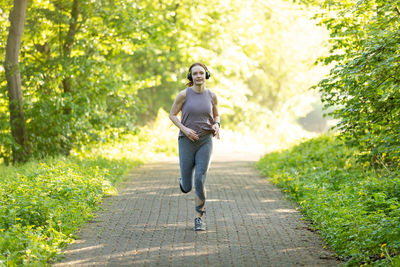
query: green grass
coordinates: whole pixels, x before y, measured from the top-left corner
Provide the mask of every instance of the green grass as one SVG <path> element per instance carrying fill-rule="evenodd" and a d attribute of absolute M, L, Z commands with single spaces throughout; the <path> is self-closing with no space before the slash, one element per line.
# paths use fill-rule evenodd
<path fill-rule="evenodd" d="M 140 162 L 133 160 L 113 160 L 102 158 L 87 158 L 69 157 L 65 158 L 48 159 L 42 162 L 31 162 L 19 167 L 0 167 L 0 174 L 0 257 L 1 265 L 11 266 L 20 265 L 45 265 L 48 260 L 59 254 L 61 248 L 72 241 L 74 233 L 82 223 L 91 218 L 103 196 L 116 192 L 112 185 L 122 178 L 126 171 Z"/>
<path fill-rule="evenodd" d="M 271 153 L 265 156 L 258 162 L 257 166 L 261 172 L 277 185 L 293 200 L 300 204 L 304 216 L 312 221 L 312 225 L 319 231 L 328 244 L 348 266 L 368 265 L 370 264 L 379 266 L 400 265 L 400 201 L 400 170 L 375 169 L 368 163 L 362 164 L 356 161 L 357 151 L 346 146 L 339 140 L 332 136 L 323 136 L 303 143 L 285 151 Z"/>

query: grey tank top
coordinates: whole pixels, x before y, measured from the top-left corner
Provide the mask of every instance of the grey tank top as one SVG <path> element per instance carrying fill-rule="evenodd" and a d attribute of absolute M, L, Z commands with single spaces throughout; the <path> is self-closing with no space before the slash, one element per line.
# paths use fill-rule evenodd
<path fill-rule="evenodd" d="M 212 126 L 214 123 L 212 108 L 213 107 L 213 103 L 211 91 L 207 89 L 201 93 L 197 93 L 190 87 L 186 89 L 186 98 L 181 110 L 182 114 L 181 122 L 184 126 L 189 128 L 195 131 L 199 137 L 214 132 Z M 178 136 L 185 136 L 181 130 Z"/>

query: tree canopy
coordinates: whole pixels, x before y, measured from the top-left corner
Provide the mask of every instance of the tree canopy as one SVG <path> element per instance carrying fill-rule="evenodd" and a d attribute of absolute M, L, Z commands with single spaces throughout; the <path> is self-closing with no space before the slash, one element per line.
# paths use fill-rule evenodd
<path fill-rule="evenodd" d="M 270 119 L 283 110 L 295 116 L 305 115 L 291 107 L 293 103 L 304 104 L 304 99 L 299 98 L 316 79 L 312 63 L 321 53 L 322 31 L 309 20 L 310 13 L 296 4 L 284 1 L 243 1 L 237 0 L 221 1 L 213 0 L 206 2 L 181 0 L 95 1 L 68 0 L 64 1 L 39 1 L 29 2 L 26 17 L 26 23 L 21 45 L 20 62 L 24 108 L 28 138 L 34 157 L 42 157 L 47 155 L 68 154 L 71 149 L 82 147 L 93 142 L 100 142 L 133 131 L 137 127 L 153 121 L 159 109 L 169 110 L 175 95 L 185 87 L 187 70 L 193 62 L 200 61 L 208 65 L 213 76 L 208 86 L 219 95 L 224 127 L 240 128 L 257 125 L 262 128 L 271 125 Z M 0 157 L 9 160 L 14 139 L 10 133 L 8 103 L 6 96 L 7 85 L 3 78 L 5 70 L 1 69 L 0 96 Z M 3 0 L 0 16 L 0 56 L 4 55 L 4 46 L 9 27 L 8 16 L 12 4 Z"/>
<path fill-rule="evenodd" d="M 400 110 L 400 81 L 399 77 L 400 67 L 400 41 L 399 37 L 400 21 L 400 11 L 398 1 L 385 1 L 381 0 L 363 1 L 320 1 L 319 4 L 324 11 L 316 15 L 321 24 L 325 25 L 330 32 L 331 50 L 329 56 L 322 58 L 322 63 L 335 65 L 328 76 L 321 81 L 318 86 L 326 106 L 336 108 L 331 114 L 340 120 L 338 128 L 349 143 L 360 148 L 362 152 L 360 159 L 367 163 L 397 165 L 400 161 L 400 126 L 399 122 Z"/>

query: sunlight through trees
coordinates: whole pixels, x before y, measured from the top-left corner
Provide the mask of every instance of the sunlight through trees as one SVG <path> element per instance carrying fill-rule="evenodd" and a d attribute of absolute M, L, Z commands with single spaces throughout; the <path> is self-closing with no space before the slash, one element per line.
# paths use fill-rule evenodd
<path fill-rule="evenodd" d="M 254 128 L 253 132 L 261 134 L 274 132 L 277 127 L 294 127 L 300 131 L 301 127 L 291 122 L 311 111 L 311 103 L 318 101 L 318 96 L 308 89 L 322 77 L 321 67 L 314 66 L 313 62 L 324 53 L 323 43 L 326 38 L 326 32 L 311 21 L 312 11 L 287 1 L 220 1 L 214 0 L 207 2 L 182 0 L 150 1 L 88 1 L 70 0 L 66 1 L 33 1 L 28 6 L 20 58 L 25 115 L 28 140 L 34 157 L 43 157 L 47 155 L 68 154 L 72 148 L 79 149 L 91 143 L 102 142 L 131 132 L 136 128 L 152 122 L 160 108 L 168 110 L 176 93 L 184 88 L 187 69 L 193 61 L 201 61 L 208 65 L 213 75 L 208 86 L 219 94 L 224 127 L 239 130 Z M 5 94 L 7 85 L 2 78 L 0 96 L 0 109 L 5 111 L 0 114 L 0 156 L 7 161 L 11 156 L 11 148 L 15 138 L 11 134 L 9 124 L 8 101 Z M 0 43 L 0 54 L 4 56 L 4 45 L 8 30 L 8 15 L 12 4 L 2 0 Z"/>

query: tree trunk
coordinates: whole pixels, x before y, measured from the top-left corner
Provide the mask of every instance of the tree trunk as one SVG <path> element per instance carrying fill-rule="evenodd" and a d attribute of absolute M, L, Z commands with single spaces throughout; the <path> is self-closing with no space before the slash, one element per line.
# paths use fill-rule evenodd
<path fill-rule="evenodd" d="M 69 30 L 63 47 L 64 59 L 68 62 L 69 62 L 70 56 L 72 50 L 72 46 L 74 42 L 76 33 L 77 33 L 78 24 L 79 8 L 79 0 L 74 0 L 73 3 L 71 13 L 71 21 L 69 26 Z M 71 92 L 71 79 L 69 75 L 67 75 L 63 80 L 63 85 L 64 93 Z"/>
<path fill-rule="evenodd" d="M 11 132 L 16 144 L 13 144 L 12 149 L 13 163 L 26 161 L 30 154 L 30 147 L 29 147 L 25 123 L 22 100 L 21 81 L 20 73 L 18 63 L 19 54 L 22 36 L 24 27 L 27 3 L 27 0 L 14 0 L 14 5 L 9 17 L 10 23 L 10 27 L 6 47 L 6 52 L 4 65 L 8 88 L 9 104 L 10 118 Z"/>
<path fill-rule="evenodd" d="M 72 48 L 78 28 L 79 6 L 79 0 L 74 0 L 72 5 L 71 14 L 71 18 L 69 28 L 64 45 L 63 46 L 63 50 L 64 60 L 65 64 L 69 65 Z M 67 71 L 67 74 L 62 81 L 64 94 L 72 93 L 72 81 L 70 76 Z M 69 140 L 64 144 L 62 144 L 62 154 L 69 155 L 72 145 Z M 71 114 L 71 108 L 72 107 L 68 106 L 64 108 L 64 114 L 67 115 Z M 69 68 L 69 66 L 66 67 Z"/>

